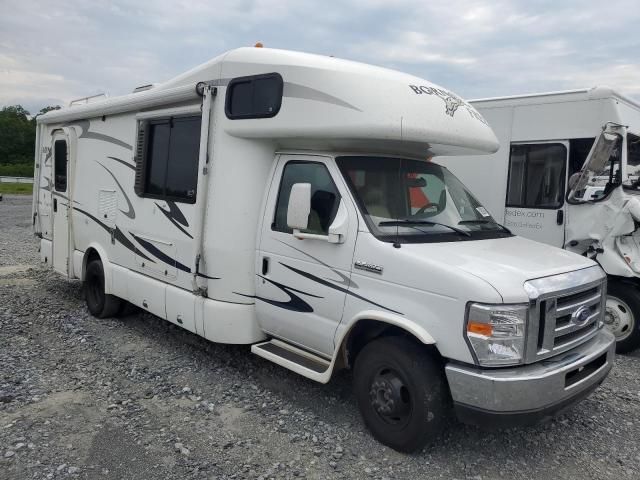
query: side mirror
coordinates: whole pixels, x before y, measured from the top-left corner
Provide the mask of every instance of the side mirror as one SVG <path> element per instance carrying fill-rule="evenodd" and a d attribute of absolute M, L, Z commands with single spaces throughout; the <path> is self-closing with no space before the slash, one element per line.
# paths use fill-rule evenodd
<path fill-rule="evenodd" d="M 287 225 L 294 230 L 304 230 L 308 228 L 308 220 L 311 209 L 311 183 L 297 183 L 292 186 L 288 203 L 287 218 Z"/>

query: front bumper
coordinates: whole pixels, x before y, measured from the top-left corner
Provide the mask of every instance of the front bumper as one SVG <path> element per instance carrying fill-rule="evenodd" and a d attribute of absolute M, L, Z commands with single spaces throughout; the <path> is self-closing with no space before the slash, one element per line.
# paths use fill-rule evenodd
<path fill-rule="evenodd" d="M 497 428 L 531 424 L 546 420 L 577 403 L 587 396 L 602 383 L 613 366 L 615 347 L 615 337 L 605 329 L 601 329 L 595 337 L 573 349 L 534 364 L 509 368 L 489 369 L 450 363 L 445 368 L 446 373 L 457 416 L 461 421 L 482 426 Z"/>

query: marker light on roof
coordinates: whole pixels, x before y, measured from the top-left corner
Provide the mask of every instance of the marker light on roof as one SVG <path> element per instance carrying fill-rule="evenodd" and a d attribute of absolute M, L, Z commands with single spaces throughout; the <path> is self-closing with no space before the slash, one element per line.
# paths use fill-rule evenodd
<path fill-rule="evenodd" d="M 254 46 L 256 48 L 263 48 L 263 44 L 261 42 L 257 42 Z"/>

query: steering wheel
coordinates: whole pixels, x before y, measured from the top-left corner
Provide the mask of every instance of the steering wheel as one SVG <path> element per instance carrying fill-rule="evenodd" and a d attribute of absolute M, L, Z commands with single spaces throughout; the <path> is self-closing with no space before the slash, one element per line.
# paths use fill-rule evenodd
<path fill-rule="evenodd" d="M 414 215 L 415 216 L 423 214 L 428 208 L 436 207 L 436 209 L 439 209 L 439 204 L 429 203 L 427 203 L 427 204 L 420 208 Z"/>

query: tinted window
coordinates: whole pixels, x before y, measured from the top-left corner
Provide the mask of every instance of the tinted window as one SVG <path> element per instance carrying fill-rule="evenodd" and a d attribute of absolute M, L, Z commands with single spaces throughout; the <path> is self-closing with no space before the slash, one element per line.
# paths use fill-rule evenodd
<path fill-rule="evenodd" d="M 149 147 L 147 155 L 148 164 L 147 169 L 148 174 L 147 178 L 146 193 L 154 195 L 164 195 L 164 191 L 166 180 L 169 146 L 170 128 L 169 121 L 160 123 L 156 123 L 149 125 Z"/>
<path fill-rule="evenodd" d="M 228 87 L 225 108 L 227 117 L 231 119 L 274 117 L 277 114 L 281 106 L 283 90 L 283 81 L 281 76 L 276 73 L 249 77 L 243 77 L 235 79 L 230 82 Z"/>
<path fill-rule="evenodd" d="M 62 192 L 66 192 L 67 188 L 67 144 L 65 140 L 57 140 L 54 144 L 54 186 L 56 191 Z"/>
<path fill-rule="evenodd" d="M 201 121 L 199 117 L 191 117 L 187 118 L 175 119 L 171 131 L 166 187 L 166 195 L 170 197 L 177 197 L 195 200 L 195 195 L 198 176 L 198 169 L 200 134 Z"/>
<path fill-rule="evenodd" d="M 640 137 L 630 133 L 627 136 L 627 176 L 638 176 L 640 173 Z"/>
<path fill-rule="evenodd" d="M 329 228 L 335 217 L 339 204 L 340 196 L 328 171 L 323 164 L 303 162 L 288 162 L 284 169 L 279 191 L 273 228 L 274 230 L 287 233 L 293 233 L 287 224 L 287 218 L 288 204 L 292 186 L 296 183 L 311 183 L 311 211 L 309 216 L 308 229 L 304 232 L 324 235 L 328 235 Z"/>
<path fill-rule="evenodd" d="M 507 193 L 507 206 L 529 208 L 558 208 L 563 204 L 567 154 L 565 146 L 561 144 L 531 144 L 527 145 L 512 145 L 510 157 L 509 177 Z"/>
<path fill-rule="evenodd" d="M 198 170 L 201 118 L 193 116 L 150 121 L 147 128 L 148 139 L 145 159 L 146 165 L 146 180 L 144 194 L 151 197 L 169 199 L 191 203 L 195 203 L 198 174 Z"/>

